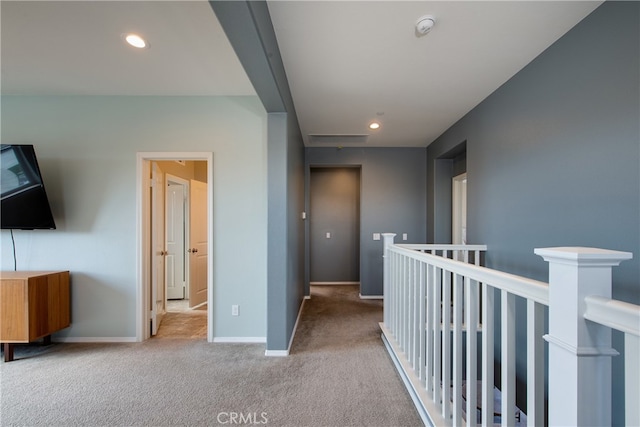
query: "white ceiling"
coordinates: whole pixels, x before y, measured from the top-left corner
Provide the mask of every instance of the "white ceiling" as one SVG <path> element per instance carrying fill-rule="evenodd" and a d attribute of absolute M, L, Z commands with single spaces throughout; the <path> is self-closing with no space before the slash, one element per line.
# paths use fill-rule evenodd
<path fill-rule="evenodd" d="M 1 46 L 2 94 L 57 95 L 254 95 L 256 94 L 208 2 L 204 1 L 12 1 L 2 0 L 1 5 Z M 121 34 L 134 31 L 148 38 L 150 49 L 138 50 L 124 44 Z"/>
<path fill-rule="evenodd" d="M 305 143 L 311 146 L 306 135 L 369 135 L 366 143 L 347 143 L 339 139 L 328 145 L 387 146 L 425 147 L 599 5 L 602 1 L 438 1 L 269 1 L 268 3 Z M 1 48 L 2 94 L 61 95 L 256 95 L 207 1 L 41 1 L 1 1 Z M 123 44 L 120 34 L 135 30 L 149 39 L 151 47 L 140 52 Z M 415 22 L 424 14 L 435 15 L 437 23 L 425 37 L 416 37 Z M 367 124 L 377 118 L 383 126 L 379 131 L 369 131 Z"/>

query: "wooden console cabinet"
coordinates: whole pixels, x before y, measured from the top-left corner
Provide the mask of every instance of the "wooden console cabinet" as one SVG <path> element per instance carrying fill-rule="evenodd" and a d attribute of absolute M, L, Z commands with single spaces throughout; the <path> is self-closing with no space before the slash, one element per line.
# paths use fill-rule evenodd
<path fill-rule="evenodd" d="M 70 325 L 70 294 L 69 271 L 33 272 L 21 271 L 0 272 L 0 341 L 4 346 L 4 358 L 5 362 L 13 360 L 13 343 L 27 343 L 41 338 L 50 339 L 51 334 Z"/>

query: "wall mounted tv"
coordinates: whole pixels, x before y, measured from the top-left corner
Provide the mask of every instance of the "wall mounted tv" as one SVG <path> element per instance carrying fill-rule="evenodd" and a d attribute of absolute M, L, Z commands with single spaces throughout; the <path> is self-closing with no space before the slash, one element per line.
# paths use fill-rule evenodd
<path fill-rule="evenodd" d="M 1 229 L 55 229 L 56 227 L 45 190 L 33 145 L 13 145 L 1 144 L 0 149 L 0 185 L 1 189 L 0 212 Z"/>

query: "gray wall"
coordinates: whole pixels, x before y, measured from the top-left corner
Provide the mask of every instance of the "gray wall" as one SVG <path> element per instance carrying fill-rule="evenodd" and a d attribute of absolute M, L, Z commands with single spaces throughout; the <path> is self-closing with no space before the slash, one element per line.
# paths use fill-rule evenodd
<path fill-rule="evenodd" d="M 468 236 L 471 243 L 488 244 L 486 262 L 489 267 L 547 281 L 548 265 L 532 251 L 538 247 L 569 246 L 591 246 L 633 252 L 634 259 L 613 270 L 614 297 L 636 303 L 640 303 L 640 193 L 639 76 L 640 4 L 636 2 L 606 2 L 428 147 L 428 169 L 432 169 L 439 158 L 463 141 L 467 141 L 468 205 Z M 622 408 L 614 395 L 614 415 L 617 423 L 621 423 Z M 521 376 L 525 368 L 524 350 L 518 354 L 518 371 Z M 436 192 L 434 176 L 430 174 L 429 185 L 430 196 Z M 517 349 L 524 349 L 524 336 L 519 334 Z M 614 361 L 617 374 L 623 358 L 618 356 Z M 524 310 L 520 304 L 518 322 L 524 322 Z M 616 334 L 615 345 L 621 350 L 621 340 Z M 616 390 L 623 388 L 623 381 L 616 381 Z M 434 216 L 435 207 L 430 203 L 430 218 Z M 430 221 L 429 237 L 436 234 Z"/>
<path fill-rule="evenodd" d="M 296 320 L 304 297 L 303 277 L 304 271 L 304 226 L 300 217 L 304 204 L 304 151 L 298 123 L 286 76 L 266 2 L 262 1 L 210 1 L 211 5 L 268 114 L 268 248 L 267 327 L 267 351 L 286 351 L 290 345 Z"/>
<path fill-rule="evenodd" d="M 401 241 L 402 233 L 408 233 L 407 243 L 424 243 L 426 239 L 426 179 L 425 158 L 426 148 L 325 148 L 307 147 L 306 152 L 306 180 L 308 189 L 310 167 L 319 166 L 361 166 L 360 237 L 360 270 L 361 292 L 362 296 L 379 296 L 383 295 L 382 284 L 382 241 L 373 241 L 373 233 L 392 232 L 398 234 L 396 240 Z M 305 274 L 305 283 L 307 294 L 309 283 L 308 258 Z M 307 212 L 309 200 L 307 196 L 306 200 Z"/>

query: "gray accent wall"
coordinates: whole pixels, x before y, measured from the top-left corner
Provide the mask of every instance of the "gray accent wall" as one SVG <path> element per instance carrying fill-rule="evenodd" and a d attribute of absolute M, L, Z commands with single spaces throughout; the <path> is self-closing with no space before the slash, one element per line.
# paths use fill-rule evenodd
<path fill-rule="evenodd" d="M 300 215 L 304 207 L 304 149 L 297 119 L 278 45 L 266 1 L 210 1 L 216 15 L 268 114 L 267 148 L 268 174 L 268 249 L 267 322 L 267 350 L 286 351 L 290 345 L 299 311 L 304 297 L 304 226 Z"/>
<path fill-rule="evenodd" d="M 341 148 L 307 147 L 306 151 L 305 168 L 307 188 L 309 188 L 310 167 L 331 166 L 353 166 L 361 168 L 360 211 L 360 276 L 361 288 L 360 293 L 364 296 L 379 296 L 383 295 L 382 280 L 382 241 L 373 241 L 373 233 L 393 232 L 398 234 L 396 240 L 401 241 L 402 233 L 408 233 L 407 243 L 424 243 L 426 239 L 426 189 L 425 148 Z M 306 292 L 309 293 L 309 261 L 308 256 L 305 271 L 305 280 Z M 309 198 L 307 194 L 306 200 L 307 212 L 309 205 Z M 307 225 L 306 233 L 310 232 Z"/>
<path fill-rule="evenodd" d="M 454 147 L 466 140 L 466 166 L 468 177 L 468 242 L 488 245 L 486 266 L 541 280 L 548 280 L 548 264 L 533 253 L 534 248 L 561 246 L 590 246 L 632 252 L 634 258 L 613 269 L 613 297 L 640 304 L 640 137 L 639 78 L 640 2 L 606 2 L 430 145 L 427 154 L 429 172 Z M 438 191 L 434 174 L 429 174 L 429 239 L 437 235 L 435 195 Z M 624 386 L 624 381 L 616 381 L 613 410 L 615 423 L 622 424 L 623 410 L 617 394 Z M 525 372 L 524 335 L 518 334 L 518 375 Z M 525 322 L 522 303 L 518 308 L 518 328 Z M 621 356 L 614 359 L 614 375 L 620 375 Z M 623 349 L 620 336 L 616 334 L 614 344 L 619 351 Z"/>

